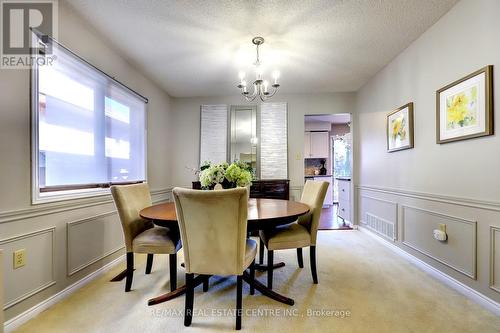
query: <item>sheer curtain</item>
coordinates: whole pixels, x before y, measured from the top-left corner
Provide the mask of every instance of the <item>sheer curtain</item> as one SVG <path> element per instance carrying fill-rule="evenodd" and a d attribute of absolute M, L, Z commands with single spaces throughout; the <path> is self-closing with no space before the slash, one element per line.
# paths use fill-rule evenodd
<path fill-rule="evenodd" d="M 38 66 L 38 123 L 34 125 L 38 127 L 38 176 L 40 192 L 48 192 L 64 188 L 101 187 L 105 184 L 146 180 L 145 162 L 146 102 L 119 84 L 58 45 L 53 45 L 53 52 L 57 58 L 52 65 Z"/>

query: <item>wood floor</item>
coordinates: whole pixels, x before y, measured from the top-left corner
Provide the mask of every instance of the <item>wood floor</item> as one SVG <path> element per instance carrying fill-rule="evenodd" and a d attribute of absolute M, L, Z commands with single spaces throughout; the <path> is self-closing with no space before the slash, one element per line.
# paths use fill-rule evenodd
<path fill-rule="evenodd" d="M 323 208 L 322 210 L 319 227 L 319 230 L 351 230 L 352 228 L 350 222 L 344 222 L 341 218 L 337 217 L 337 210 L 338 206 L 339 205 L 335 204 L 328 208 Z"/>

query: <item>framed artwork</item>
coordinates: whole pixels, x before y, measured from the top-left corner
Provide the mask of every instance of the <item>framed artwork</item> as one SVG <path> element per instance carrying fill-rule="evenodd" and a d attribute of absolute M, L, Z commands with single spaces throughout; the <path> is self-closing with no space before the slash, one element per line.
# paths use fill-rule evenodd
<path fill-rule="evenodd" d="M 485 136 L 493 134 L 493 66 L 489 65 L 471 74 L 440 89 L 436 93 L 436 125 L 437 143 L 441 144 L 456 141 Z"/>
<path fill-rule="evenodd" d="M 386 127 L 387 137 L 387 151 L 390 152 L 413 148 L 414 146 L 413 110 L 413 103 L 409 103 L 393 111 L 387 115 Z"/>

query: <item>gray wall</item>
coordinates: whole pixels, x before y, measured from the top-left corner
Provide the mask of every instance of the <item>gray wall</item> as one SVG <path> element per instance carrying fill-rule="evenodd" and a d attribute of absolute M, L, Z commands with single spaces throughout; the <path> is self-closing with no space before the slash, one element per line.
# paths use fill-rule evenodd
<path fill-rule="evenodd" d="M 122 233 L 110 196 L 34 206 L 30 204 L 30 91 L 28 70 L 0 70 L 0 184 L 0 247 L 5 251 L 3 264 L 5 287 L 6 321 L 86 276 L 124 253 Z M 148 176 L 155 200 L 166 200 L 171 182 L 167 171 L 169 164 L 169 151 L 165 143 L 169 141 L 168 132 L 165 128 L 170 120 L 170 98 L 166 93 L 127 62 L 110 44 L 71 11 L 64 2 L 59 1 L 59 40 L 98 67 L 149 98 L 148 113 Z M 27 266 L 16 270 L 12 269 L 12 252 L 20 248 L 27 248 Z"/>
<path fill-rule="evenodd" d="M 499 135 L 441 145 L 436 144 L 435 97 L 436 90 L 488 64 L 494 65 L 495 97 L 500 97 L 500 48 L 498 43 L 500 0 L 463 0 L 366 84 L 357 94 L 357 106 L 355 138 L 355 147 L 358 211 L 357 221 L 362 225 L 374 218 L 395 227 L 396 245 L 491 298 L 500 302 L 500 277 L 498 273 L 500 265 L 500 256 L 496 256 L 490 267 L 490 259 L 494 251 L 499 252 L 500 242 L 495 247 L 489 240 L 499 235 L 500 217 L 500 156 L 499 151 L 500 139 Z M 409 102 L 415 102 L 415 149 L 392 153 L 386 153 L 385 119 L 387 113 Z M 440 223 L 447 223 L 449 238 L 448 244 L 441 244 L 432 238 L 432 230 Z M 498 116 L 494 126 L 499 130 Z M 497 282 L 489 280 L 495 278 Z"/>
<path fill-rule="evenodd" d="M 304 115 L 317 114 L 352 113 L 355 106 L 354 93 L 297 94 L 289 95 L 278 93 L 273 99 L 274 102 L 288 102 L 288 121 L 289 177 L 291 184 L 292 197 L 299 197 L 304 181 L 304 164 L 303 159 L 304 137 Z M 241 95 L 234 96 L 218 97 L 172 98 L 172 124 L 171 131 L 173 144 L 172 149 L 173 156 L 171 168 L 171 178 L 174 186 L 190 186 L 192 180 L 196 179 L 194 173 L 185 167 L 198 168 L 199 157 L 200 104 L 215 104 L 246 105 Z"/>

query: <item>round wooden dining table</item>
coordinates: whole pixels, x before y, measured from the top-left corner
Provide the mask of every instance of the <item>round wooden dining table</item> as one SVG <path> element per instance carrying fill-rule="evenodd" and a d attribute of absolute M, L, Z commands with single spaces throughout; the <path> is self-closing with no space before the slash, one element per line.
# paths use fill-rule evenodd
<path fill-rule="evenodd" d="M 309 206 L 302 203 L 288 200 L 272 199 L 250 198 L 248 202 L 248 218 L 247 228 L 249 232 L 257 230 L 262 230 L 271 229 L 281 225 L 292 223 L 300 216 L 309 212 Z M 178 228 L 175 206 L 174 202 L 168 202 L 147 207 L 140 211 L 140 217 L 153 221 L 157 225 L 172 228 Z M 275 300 L 290 305 L 294 305 L 294 300 L 275 292 L 264 285 L 256 279 L 252 281 L 249 274 L 245 271 L 242 278 L 262 294 Z M 184 285 L 173 291 L 149 300 L 147 305 L 155 305 L 175 298 L 185 293 L 187 287 Z M 199 276 L 196 282 L 202 282 L 203 276 Z M 285 266 L 283 263 L 277 267 Z"/>

